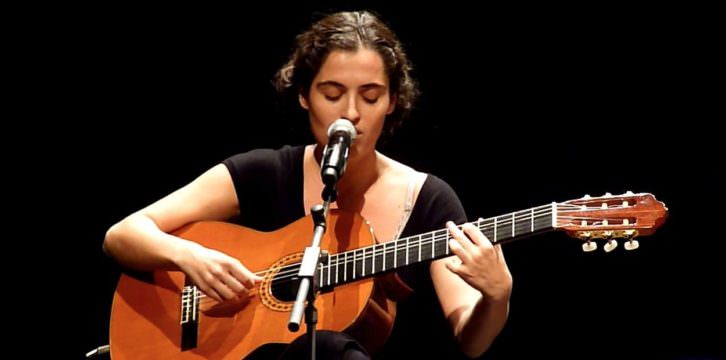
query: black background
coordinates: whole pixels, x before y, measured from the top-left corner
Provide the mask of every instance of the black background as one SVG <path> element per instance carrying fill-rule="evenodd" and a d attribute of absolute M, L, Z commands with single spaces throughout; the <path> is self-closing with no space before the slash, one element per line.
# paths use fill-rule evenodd
<path fill-rule="evenodd" d="M 472 220 L 548 203 L 604 193 L 651 192 L 670 208 L 668 222 L 653 236 L 642 239 L 639 251 L 582 253 L 578 241 L 557 233 L 507 245 L 504 250 L 515 281 L 509 322 L 484 359 L 514 358 L 530 351 L 542 356 L 601 357 L 709 358 L 723 354 L 723 272 L 720 263 L 723 236 L 717 225 L 723 183 L 720 135 L 711 124 L 724 118 L 708 110 L 716 102 L 715 47 L 707 9 L 608 7 L 549 7 L 479 8 L 448 2 L 423 6 L 366 6 L 379 12 L 404 42 L 424 93 L 412 118 L 381 151 L 392 157 L 447 180 L 458 193 Z M 37 51 L 38 90 L 49 97 L 44 110 L 59 116 L 44 129 L 49 138 L 42 166 L 55 184 L 51 214 L 64 225 L 56 228 L 57 268 L 65 280 L 50 285 L 73 296 L 62 296 L 63 317 L 49 333 L 62 340 L 63 358 L 80 358 L 89 349 L 108 342 L 108 317 L 119 268 L 100 251 L 105 230 L 116 221 L 186 183 L 227 156 L 249 149 L 307 142 L 306 121 L 299 111 L 283 112 L 275 102 L 269 80 L 288 55 L 294 36 L 312 21 L 314 12 L 362 8 L 348 5 L 278 5 L 266 9 L 177 7 L 161 8 L 67 8 L 27 46 Z M 451 358 L 446 349 L 431 349 L 432 357 Z M 411 325 L 420 330 L 426 323 Z"/>

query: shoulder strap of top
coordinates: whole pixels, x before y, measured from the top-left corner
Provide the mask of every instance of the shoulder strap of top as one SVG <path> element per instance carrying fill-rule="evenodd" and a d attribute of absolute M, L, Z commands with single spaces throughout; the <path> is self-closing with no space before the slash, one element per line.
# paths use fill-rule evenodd
<path fill-rule="evenodd" d="M 394 239 L 398 239 L 403 231 L 405 227 L 413 209 L 415 204 L 417 191 L 416 190 L 420 188 L 427 176 L 425 173 L 414 172 L 410 179 L 404 201 L 404 210 L 402 216 L 397 226 Z"/>

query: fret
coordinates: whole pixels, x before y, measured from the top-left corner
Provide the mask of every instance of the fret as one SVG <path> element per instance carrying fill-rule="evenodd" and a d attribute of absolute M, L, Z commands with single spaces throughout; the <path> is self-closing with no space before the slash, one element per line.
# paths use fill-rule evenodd
<path fill-rule="evenodd" d="M 369 275 L 375 274 L 375 245 L 371 247 L 370 248 L 370 254 L 368 258 L 368 260 L 370 264 L 370 268 Z"/>
<path fill-rule="evenodd" d="M 375 257 L 377 262 L 378 262 L 378 267 L 375 271 L 376 273 L 384 271 L 385 267 L 384 260 L 384 245 L 386 244 L 380 244 L 376 246 L 376 253 Z"/>
<path fill-rule="evenodd" d="M 448 243 L 449 235 L 448 231 L 437 231 L 438 235 L 435 236 L 436 239 L 434 245 L 436 257 L 441 257 L 445 255 L 448 251 Z"/>
<path fill-rule="evenodd" d="M 344 272 L 343 281 L 346 282 L 347 280 L 347 260 L 348 254 L 346 251 L 344 254 Z"/>
<path fill-rule="evenodd" d="M 422 258 L 421 259 L 421 254 L 422 238 L 420 234 L 418 237 L 418 262 L 421 262 Z"/>
<path fill-rule="evenodd" d="M 366 265 L 368 262 L 368 258 L 366 255 L 366 248 L 363 248 L 363 272 L 361 273 L 361 277 L 366 276 Z"/>
<path fill-rule="evenodd" d="M 354 276 L 356 276 L 359 278 L 363 277 L 364 271 L 364 261 L 363 263 L 365 249 L 358 249 L 360 250 L 356 250 L 354 263 L 355 263 L 354 269 L 358 269 L 354 271 Z"/>
<path fill-rule="evenodd" d="M 405 266 L 407 263 L 407 249 L 404 244 L 404 240 L 397 240 L 397 248 L 395 258 L 396 256 L 397 262 L 397 268 Z"/>
<path fill-rule="evenodd" d="M 323 279 L 324 273 L 324 265 L 321 263 L 319 263 L 319 268 L 318 270 L 320 275 L 319 286 L 323 286 L 324 278 Z"/>
<path fill-rule="evenodd" d="M 531 230 L 530 232 L 530 221 L 531 220 L 527 219 L 529 211 L 524 211 L 526 212 L 521 212 L 517 215 L 518 219 L 515 224 L 516 230 L 513 234 L 518 234 L 520 235 L 532 232 Z"/>
<path fill-rule="evenodd" d="M 509 216 L 502 216 L 500 220 L 497 221 L 497 234 L 495 237 L 498 241 L 502 241 L 507 239 L 510 237 L 512 224 L 509 223 Z"/>
<path fill-rule="evenodd" d="M 493 239 L 494 238 L 493 242 L 496 243 L 497 241 L 497 217 L 494 217 L 494 231 L 493 229 L 494 235 Z"/>
<path fill-rule="evenodd" d="M 352 279 L 355 279 L 356 277 L 356 263 L 357 263 L 356 259 L 357 255 L 357 251 L 353 251 L 352 272 Z"/>
<path fill-rule="evenodd" d="M 386 242 L 385 244 L 384 242 L 384 268 L 393 269 L 393 260 L 395 259 L 390 259 L 394 256 L 389 256 L 390 251 L 389 248 L 391 247 L 391 243 L 390 242 Z M 394 254 L 390 254 L 391 255 L 396 255 Z"/>
<path fill-rule="evenodd" d="M 531 220 L 531 232 L 534 232 L 534 219 L 535 217 L 534 212 L 534 208 L 531 208 L 531 216 L 530 214 Z"/>
<path fill-rule="evenodd" d="M 350 280 L 354 280 L 355 278 L 355 251 L 349 251 L 345 253 L 350 255 L 346 257 L 347 267 L 346 274 L 348 279 Z"/>
<path fill-rule="evenodd" d="M 398 255 L 397 257 L 398 251 L 398 241 L 393 241 L 394 246 L 393 244 L 394 249 L 393 250 L 393 267 L 394 269 L 397 268 L 397 261 Z"/>
<path fill-rule="evenodd" d="M 432 233 L 431 242 L 431 259 L 435 258 L 435 238 L 433 234 Z"/>
<path fill-rule="evenodd" d="M 409 263 L 409 238 L 406 238 L 405 255 L 405 260 L 406 258 L 405 264 L 408 265 Z"/>
<path fill-rule="evenodd" d="M 450 233 L 449 235 L 448 231 L 444 234 L 445 240 L 445 254 L 448 255 L 449 253 L 449 247 L 448 245 L 449 241 L 451 238 Z"/>
<path fill-rule="evenodd" d="M 332 262 L 332 258 L 330 255 L 328 258 L 328 264 L 327 269 L 328 267 L 327 276 L 327 284 L 328 286 L 331 285 L 331 272 Z"/>
<path fill-rule="evenodd" d="M 341 261 L 344 255 L 344 253 L 340 253 L 342 254 L 338 254 L 336 261 L 335 270 L 335 281 L 338 285 L 342 282 L 344 282 L 343 277 L 345 277 L 345 262 L 341 263 Z M 339 266 L 342 264 L 344 266 Z"/>
<path fill-rule="evenodd" d="M 382 267 L 381 271 L 386 271 L 386 255 L 389 255 L 387 254 L 386 253 L 386 247 L 388 243 L 383 243 L 383 269 Z"/>
<path fill-rule="evenodd" d="M 420 248 L 421 252 L 420 256 L 420 260 L 424 260 L 429 259 L 428 254 L 433 252 L 433 248 L 432 243 L 430 239 L 432 238 L 432 233 L 427 233 L 420 236 L 421 242 Z"/>
<path fill-rule="evenodd" d="M 372 250 L 371 255 L 372 261 L 371 274 L 375 274 L 376 273 L 375 266 L 375 262 L 376 256 L 375 256 L 378 245 L 374 245 L 371 250 Z"/>
<path fill-rule="evenodd" d="M 515 236 L 515 225 L 516 221 L 515 216 L 516 212 L 514 212 L 512 213 L 511 226 L 511 237 L 514 238 Z"/>
<path fill-rule="evenodd" d="M 490 219 L 488 220 L 483 220 L 480 228 L 481 230 L 488 239 L 494 239 L 494 234 L 491 228 L 492 226 L 492 221 L 494 221 Z"/>
<path fill-rule="evenodd" d="M 416 243 L 416 237 L 409 237 L 407 241 L 408 241 L 408 245 L 410 248 L 408 255 L 408 262 L 409 264 L 416 263 L 418 257 L 416 249 L 420 246 Z"/>

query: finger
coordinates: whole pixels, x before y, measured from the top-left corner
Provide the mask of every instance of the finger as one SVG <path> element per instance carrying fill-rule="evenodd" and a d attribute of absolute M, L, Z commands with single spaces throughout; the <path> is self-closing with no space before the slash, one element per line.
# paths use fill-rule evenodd
<path fill-rule="evenodd" d="M 261 281 L 262 279 L 261 277 L 253 273 L 241 264 L 238 262 L 238 266 L 234 266 L 230 269 L 232 274 L 245 288 L 252 289 L 256 283 Z"/>
<path fill-rule="evenodd" d="M 217 281 L 215 287 L 214 285 L 214 290 L 225 300 L 229 300 L 234 298 L 238 295 L 233 290 L 221 281 Z"/>
<path fill-rule="evenodd" d="M 199 287 L 202 292 L 204 293 L 209 297 L 210 297 L 219 302 L 223 301 L 222 297 L 217 291 L 210 287 L 204 287 L 206 288 Z"/>
<path fill-rule="evenodd" d="M 461 265 L 461 261 L 457 258 L 453 258 L 451 259 L 447 259 L 447 261 L 445 261 L 445 266 L 448 270 L 457 275 L 459 274 L 459 268 Z"/>
<path fill-rule="evenodd" d="M 471 257 L 469 253 L 463 248 L 458 240 L 454 239 L 450 239 L 449 241 L 449 245 L 451 252 L 455 255 L 456 255 L 460 262 L 467 263 L 471 262 Z"/>
<path fill-rule="evenodd" d="M 466 251 L 470 253 L 476 250 L 474 245 L 467 237 L 452 221 L 447 222 L 447 227 L 451 236 L 456 239 L 461 247 Z"/>
<path fill-rule="evenodd" d="M 467 223 L 462 226 L 462 230 L 472 243 L 477 246 L 482 246 L 486 247 L 491 246 L 491 243 L 485 235 L 481 232 L 479 228 L 474 225 L 470 223 Z"/>
<path fill-rule="evenodd" d="M 209 297 L 210 297 L 217 301 L 222 301 L 222 297 L 214 289 L 211 285 L 211 282 L 214 280 L 211 274 L 208 274 L 208 276 L 203 276 L 205 275 L 198 276 L 194 273 L 190 273 L 188 276 L 192 278 L 192 282 L 194 283 L 196 287 Z"/>
<path fill-rule="evenodd" d="M 224 284 L 237 294 L 241 293 L 246 290 L 246 287 L 242 285 L 242 283 L 235 278 L 230 272 L 224 279 Z"/>

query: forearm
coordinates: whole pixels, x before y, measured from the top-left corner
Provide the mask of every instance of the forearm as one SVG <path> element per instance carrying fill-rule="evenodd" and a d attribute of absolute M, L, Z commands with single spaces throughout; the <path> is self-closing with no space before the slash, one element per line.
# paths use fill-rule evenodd
<path fill-rule="evenodd" d="M 162 269 L 169 270 L 178 270 L 177 260 L 183 253 L 188 251 L 190 247 L 197 246 L 196 244 L 166 233 L 160 230 L 149 216 L 136 213 L 111 227 L 107 232 L 104 241 L 103 248 L 106 253 L 124 266 L 140 270 Z"/>
<path fill-rule="evenodd" d="M 468 314 L 464 317 L 462 325 L 456 333 L 456 336 L 462 350 L 466 355 L 473 358 L 479 356 L 486 351 L 503 328 L 508 316 L 509 304 L 509 296 L 505 298 L 499 299 L 486 299 L 482 297 L 470 310 Z"/>

